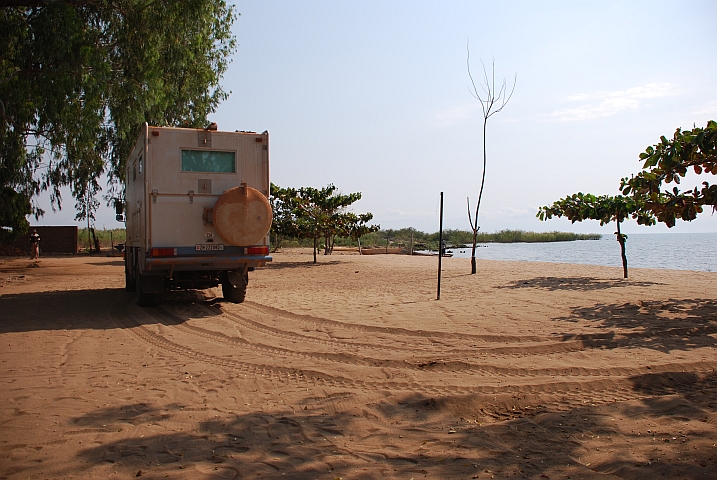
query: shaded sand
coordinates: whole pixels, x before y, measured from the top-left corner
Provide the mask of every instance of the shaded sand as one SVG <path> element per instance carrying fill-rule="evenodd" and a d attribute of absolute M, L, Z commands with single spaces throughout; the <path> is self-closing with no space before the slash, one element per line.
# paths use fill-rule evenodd
<path fill-rule="evenodd" d="M 469 276 L 469 259 L 444 259 L 442 300 L 435 301 L 436 258 L 336 253 L 312 266 L 306 249 L 276 254 L 272 266 L 252 274 L 245 304 L 225 304 L 218 290 L 169 294 L 159 307 L 142 309 L 124 289 L 122 259 L 102 257 L 42 258 L 36 267 L 27 259 L 0 259 L 0 478 L 291 478 L 295 479 L 450 478 L 717 478 L 717 277 L 716 273 L 631 269 L 631 279 L 622 281 L 620 268 L 554 264 L 479 261 L 479 275 Z"/>

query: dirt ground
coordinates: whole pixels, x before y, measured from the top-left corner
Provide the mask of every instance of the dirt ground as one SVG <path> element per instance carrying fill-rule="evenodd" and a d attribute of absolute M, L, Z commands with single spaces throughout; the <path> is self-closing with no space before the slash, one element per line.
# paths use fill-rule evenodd
<path fill-rule="evenodd" d="M 38 261 L 0 257 L 0 478 L 290 478 L 294 479 L 545 478 L 717 478 L 717 273 L 632 269 L 628 280 L 621 279 L 621 268 L 558 264 L 478 261 L 478 275 L 469 275 L 469 259 L 443 259 L 441 300 L 436 300 L 437 258 L 390 255 L 362 256 L 336 253 L 312 265 L 310 251 L 293 250 L 275 254 L 271 266 L 252 274 L 245 304 L 224 303 L 219 290 L 166 294 L 158 307 L 140 308 L 125 290 L 122 258 L 98 256 L 51 257 Z"/>

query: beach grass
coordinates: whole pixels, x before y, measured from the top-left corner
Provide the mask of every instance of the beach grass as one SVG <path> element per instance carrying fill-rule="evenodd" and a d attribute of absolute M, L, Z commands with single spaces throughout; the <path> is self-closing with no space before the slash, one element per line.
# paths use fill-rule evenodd
<path fill-rule="evenodd" d="M 481 244 L 490 243 L 519 243 L 558 242 L 584 240 L 599 240 L 603 235 L 594 233 L 584 234 L 554 231 L 548 232 L 536 232 L 521 230 L 502 230 L 492 233 L 483 232 L 478 234 L 477 242 Z M 415 249 L 438 249 L 439 237 L 439 232 L 427 233 L 411 228 L 404 228 L 396 230 L 387 229 L 361 236 L 361 246 L 410 246 L 412 241 Z M 448 246 L 455 247 L 472 244 L 472 233 L 468 231 L 452 229 L 448 229 L 442 234 Z M 281 247 L 311 247 L 313 243 L 311 239 L 285 238 L 281 240 Z M 349 247 L 354 247 L 358 246 L 357 242 L 349 238 L 337 238 L 334 246 Z M 275 244 L 276 239 L 272 238 L 272 244 Z"/>
<path fill-rule="evenodd" d="M 556 231 L 546 232 L 536 232 L 521 230 L 501 230 L 493 233 L 482 232 L 478 234 L 477 242 L 481 244 L 490 243 L 518 243 L 557 242 L 583 240 L 597 240 L 601 239 L 601 234 L 583 234 Z M 423 248 L 434 249 L 438 247 L 439 237 L 439 232 L 427 233 L 411 228 L 405 228 L 396 230 L 383 230 L 361 237 L 361 245 L 366 246 L 386 246 L 387 241 L 393 246 L 410 246 L 413 234 L 413 243 L 415 248 Z M 99 240 L 102 248 L 108 248 L 113 244 L 124 243 L 126 238 L 126 232 L 124 228 L 94 230 Z M 444 238 L 449 246 L 472 245 L 472 233 L 468 231 L 452 229 L 446 229 L 444 233 Z M 311 247 L 313 243 L 312 239 L 285 238 L 281 242 L 282 247 Z M 88 228 L 82 228 L 77 231 L 80 250 L 86 250 L 88 246 Z M 349 238 L 336 238 L 335 246 L 351 247 L 359 244 Z M 272 244 L 277 241 L 272 237 Z"/>

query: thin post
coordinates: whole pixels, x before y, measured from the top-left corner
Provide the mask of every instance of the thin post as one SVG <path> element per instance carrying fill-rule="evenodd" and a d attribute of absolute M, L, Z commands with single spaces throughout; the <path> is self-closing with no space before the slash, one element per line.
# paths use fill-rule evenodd
<path fill-rule="evenodd" d="M 410 253 L 411 257 L 413 255 L 413 251 L 414 235 L 413 230 L 411 233 Z"/>
<path fill-rule="evenodd" d="M 443 192 L 440 192 L 440 222 L 439 231 L 438 264 L 438 269 L 437 292 L 437 300 L 440 300 L 441 278 L 442 255 L 443 235 L 443 230 L 442 232 L 443 224 Z"/>

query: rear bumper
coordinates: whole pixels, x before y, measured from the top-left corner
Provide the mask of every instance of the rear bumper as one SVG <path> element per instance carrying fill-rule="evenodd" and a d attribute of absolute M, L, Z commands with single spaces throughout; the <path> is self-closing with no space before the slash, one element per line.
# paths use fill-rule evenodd
<path fill-rule="evenodd" d="M 272 261 L 272 256 L 242 255 L 203 255 L 199 256 L 147 257 L 144 262 L 148 270 L 160 271 L 173 269 L 177 271 L 200 270 L 237 270 L 245 267 L 254 268 L 262 267 L 268 262 Z"/>

